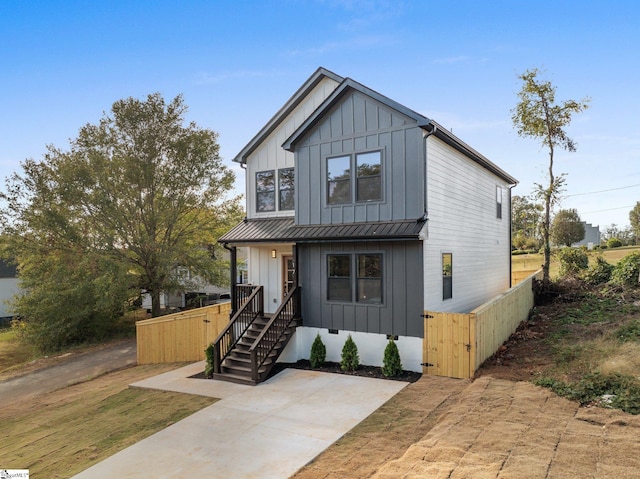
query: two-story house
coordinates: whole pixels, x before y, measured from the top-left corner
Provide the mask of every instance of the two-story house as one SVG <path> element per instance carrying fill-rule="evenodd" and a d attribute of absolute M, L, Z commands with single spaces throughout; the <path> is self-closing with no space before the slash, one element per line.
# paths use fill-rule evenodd
<path fill-rule="evenodd" d="M 467 312 L 510 287 L 510 193 L 517 180 L 434 121 L 353 80 L 319 68 L 234 159 L 246 169 L 247 218 L 219 240 L 233 252 L 237 246 L 247 247 L 248 281 L 254 289 L 232 285 L 232 315 L 244 308 L 255 309 L 253 316 L 278 312 L 286 318 L 296 317 L 281 342 L 287 345 L 283 352 L 261 352 L 288 362 L 309 357 L 312 340 L 319 333 L 327 347 L 327 360 L 340 361 L 341 348 L 350 333 L 358 347 L 362 364 L 380 365 L 389 336 L 396 338 L 405 370 L 421 371 L 425 310 Z M 231 326 L 218 354 L 230 367 L 233 363 L 231 349 L 238 349 L 241 336 L 253 328 L 246 314 L 243 325 Z M 262 348 L 247 340 L 245 361 Z M 295 295 L 287 298 L 293 305 L 286 311 L 282 300 L 295 288 Z M 261 300 L 246 298 L 259 287 Z M 271 333 L 261 333 L 260 340 Z"/>

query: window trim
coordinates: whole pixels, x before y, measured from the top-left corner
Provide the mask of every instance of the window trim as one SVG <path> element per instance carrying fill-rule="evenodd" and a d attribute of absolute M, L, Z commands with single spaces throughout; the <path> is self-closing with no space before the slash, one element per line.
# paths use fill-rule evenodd
<path fill-rule="evenodd" d="M 385 161 L 384 148 L 374 148 L 361 150 L 348 153 L 344 153 L 324 156 L 324 174 L 325 189 L 324 202 L 326 207 L 339 206 L 346 206 L 359 204 L 380 203 L 384 203 L 384 165 Z M 357 160 L 358 156 L 374 153 L 379 153 L 380 171 L 378 175 L 364 176 L 358 176 L 357 166 Z M 379 198 L 375 199 L 363 200 L 358 199 L 358 180 L 362 178 L 379 178 Z M 349 179 L 329 180 L 329 162 L 334 159 L 349 158 Z M 349 200 L 345 202 L 332 202 L 329 195 L 330 183 L 336 182 L 348 182 L 349 188 Z"/>
<path fill-rule="evenodd" d="M 502 209 L 503 203 L 503 199 L 504 195 L 502 186 L 496 185 L 496 218 L 498 219 L 502 219 L 503 207 Z"/>

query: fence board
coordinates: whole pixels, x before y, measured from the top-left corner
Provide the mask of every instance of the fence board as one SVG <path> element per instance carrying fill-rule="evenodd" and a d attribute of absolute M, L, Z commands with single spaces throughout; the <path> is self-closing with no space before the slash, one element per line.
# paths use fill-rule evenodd
<path fill-rule="evenodd" d="M 484 361 L 495 353 L 498 349 L 527 317 L 534 304 L 532 285 L 534 277 L 540 277 L 542 272 L 536 272 L 512 288 L 469 313 L 455 313 L 424 311 L 427 316 L 424 325 L 423 357 L 428 365 L 422 369 L 425 374 L 462 378 L 470 378 Z"/>
<path fill-rule="evenodd" d="M 229 321 L 230 303 L 227 302 L 201 308 L 136 322 L 137 356 L 138 364 L 168 363 L 175 362 L 198 361 L 205 359 L 204 351 L 209 344 L 214 341 L 219 333 Z"/>

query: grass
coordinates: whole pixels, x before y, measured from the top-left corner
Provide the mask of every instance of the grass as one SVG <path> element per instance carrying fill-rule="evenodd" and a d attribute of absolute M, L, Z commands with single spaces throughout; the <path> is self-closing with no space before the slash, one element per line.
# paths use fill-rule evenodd
<path fill-rule="evenodd" d="M 176 365 L 137 366 L 136 367 L 103 376 L 97 379 L 47 394 L 42 399 L 29 401 L 29 404 L 9 405 L 0 410 L 0 420 L 3 426 L 0 435 L 0 448 L 3 467 L 22 468 L 29 469 L 33 477 L 64 478 L 70 477 L 117 452 L 213 403 L 215 399 L 178 393 L 128 388 L 129 383 L 169 370 Z"/>
<path fill-rule="evenodd" d="M 39 356 L 38 351 L 33 347 L 18 341 L 16 336 L 16 332 L 10 328 L 0 328 L 0 374 L 20 367 L 25 364 L 34 360 Z"/>
<path fill-rule="evenodd" d="M 567 291 L 553 304 L 536 308 L 532 322 L 541 321 L 548 317 L 545 338 L 552 356 L 552 365 L 540 372 L 534 382 L 539 385 L 551 388 L 557 394 L 579 402 L 584 405 L 589 404 L 618 408 L 633 414 L 640 414 L 640 378 L 637 372 L 640 367 L 640 293 L 636 290 L 617 290 L 601 286 L 591 288 L 579 283 L 572 283 Z"/>

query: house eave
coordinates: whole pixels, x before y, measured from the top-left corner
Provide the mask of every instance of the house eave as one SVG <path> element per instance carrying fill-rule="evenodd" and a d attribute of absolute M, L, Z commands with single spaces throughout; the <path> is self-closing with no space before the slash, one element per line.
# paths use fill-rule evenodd
<path fill-rule="evenodd" d="M 278 126 L 306 97 L 324 78 L 329 78 L 339 83 L 343 81 L 342 77 L 320 66 L 305 82 L 267 123 L 235 157 L 233 161 L 245 165 L 248 157 Z"/>

